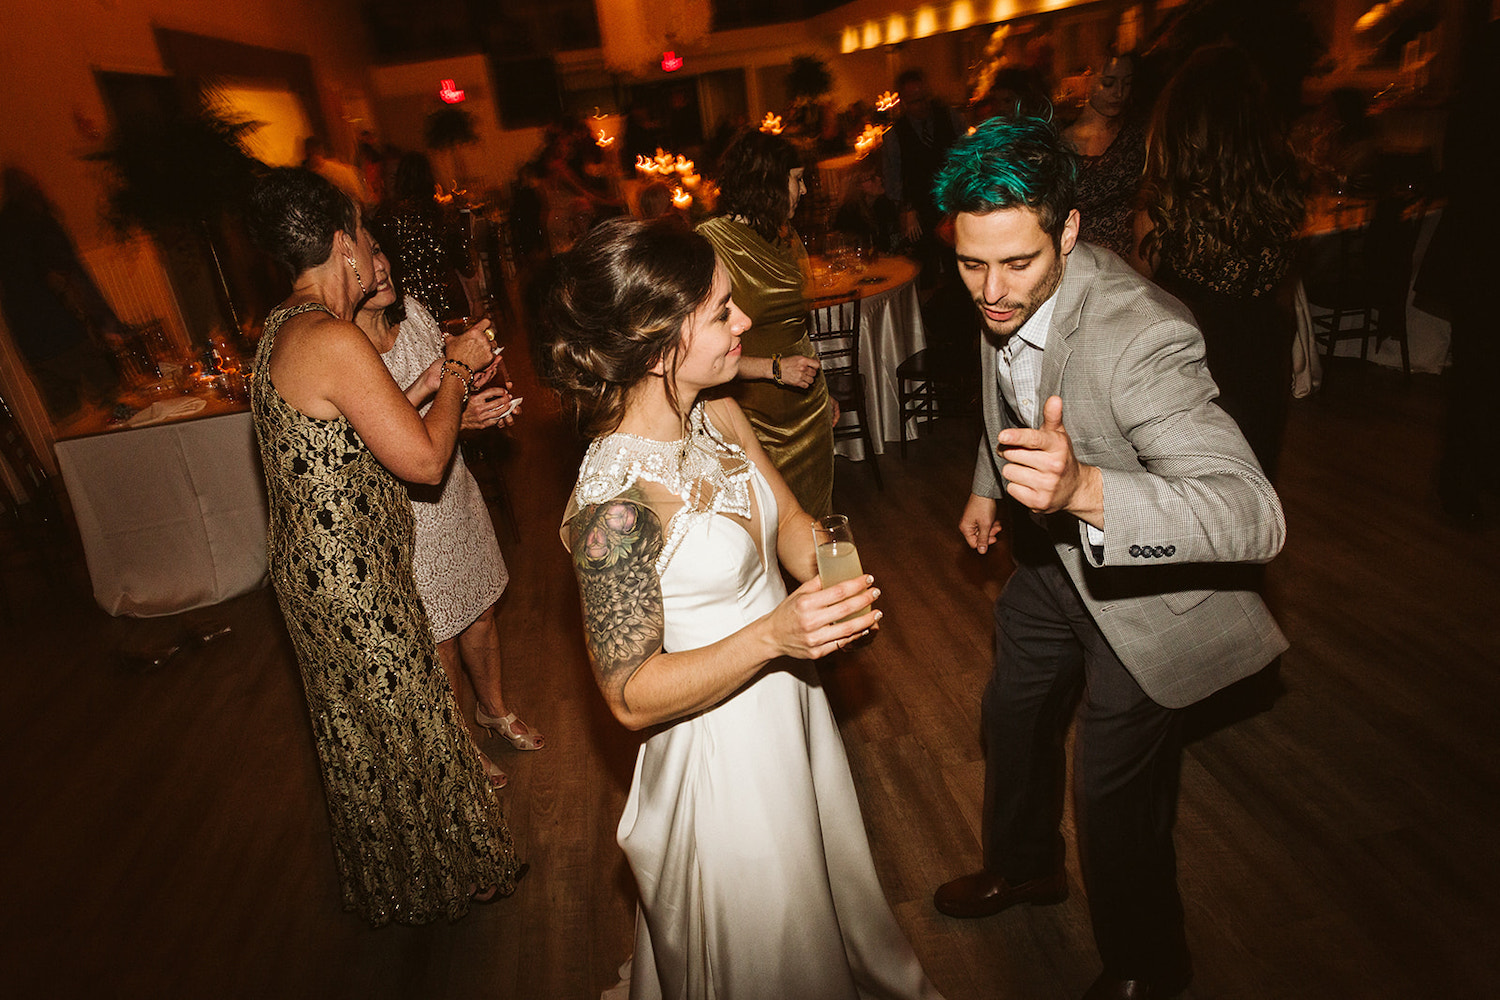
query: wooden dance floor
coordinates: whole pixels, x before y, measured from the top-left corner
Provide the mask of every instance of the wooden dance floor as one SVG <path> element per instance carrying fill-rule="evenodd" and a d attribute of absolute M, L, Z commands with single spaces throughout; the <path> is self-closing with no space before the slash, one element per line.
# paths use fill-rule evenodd
<path fill-rule="evenodd" d="M 521 754 L 494 740 L 485 748 L 512 776 L 503 796 L 516 844 L 533 869 L 517 894 L 453 924 L 371 930 L 340 908 L 324 804 L 296 668 L 273 596 L 265 591 L 171 619 L 112 620 L 90 604 L 80 565 L 67 590 L 7 579 L 12 615 L 0 615 L 3 869 L 0 993 L 14 998 L 493 998 L 585 1000 L 609 986 L 631 947 L 634 889 L 613 838 L 638 742 L 607 715 L 582 654 L 576 588 L 556 530 L 581 450 L 520 356 L 512 362 L 527 413 L 505 446 L 471 462 L 488 495 L 498 496 L 489 458 L 502 469 L 522 541 L 499 530 L 512 578 L 501 612 L 507 702 L 548 737 L 545 751 Z M 1185 759 L 1177 841 L 1196 977 L 1187 997 L 1394 1000 L 1491 997 L 1500 981 L 1495 910 L 1500 891 L 1500 530 L 1465 535 L 1440 519 L 1431 490 L 1442 408 L 1440 380 L 1349 363 L 1326 398 L 1295 401 L 1281 480 L 1290 540 L 1268 574 L 1272 604 L 1291 641 L 1271 704 L 1252 697 L 1197 713 Z M 949 1000 L 1078 998 L 1098 972 L 1070 830 L 1068 902 L 969 922 L 940 917 L 929 903 L 935 885 L 978 864 L 982 772 L 977 700 L 990 668 L 990 607 L 1011 568 L 1003 544 L 981 558 L 966 550 L 955 528 L 973 466 L 974 428 L 953 420 L 927 427 L 903 461 L 893 449 L 882 457 L 883 493 L 863 466 L 839 461 L 835 506 L 851 515 L 868 568 L 884 591 L 885 629 L 875 645 L 825 665 L 884 888 L 932 979 Z M 119 655 L 222 624 L 233 633 L 148 668 Z"/>

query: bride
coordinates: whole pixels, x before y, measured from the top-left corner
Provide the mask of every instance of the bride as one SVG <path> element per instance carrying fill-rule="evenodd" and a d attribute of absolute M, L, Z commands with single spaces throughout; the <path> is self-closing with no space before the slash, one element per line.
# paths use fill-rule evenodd
<path fill-rule="evenodd" d="M 604 222 L 564 256 L 548 302 L 551 358 L 563 400 L 591 442 L 561 528 L 578 577 L 588 651 L 599 688 L 614 715 L 630 729 L 653 729 L 641 749 L 617 837 L 636 879 L 640 902 L 629 993 L 634 998 L 936 998 L 878 883 L 839 732 L 810 661 L 828 655 L 878 625 L 873 579 L 867 575 L 824 589 L 817 578 L 811 526 L 732 399 L 699 397 L 735 377 L 748 320 L 731 299 L 729 276 L 707 241 L 673 222 Z M 803 583 L 788 596 L 777 563 Z"/>

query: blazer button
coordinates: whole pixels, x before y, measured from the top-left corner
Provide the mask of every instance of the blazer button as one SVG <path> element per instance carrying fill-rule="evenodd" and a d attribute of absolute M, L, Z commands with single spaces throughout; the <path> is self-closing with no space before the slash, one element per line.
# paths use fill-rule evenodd
<path fill-rule="evenodd" d="M 1165 547 L 1165 554 L 1169 557 L 1175 555 L 1176 550 L 1175 545 L 1170 545 Z"/>
<path fill-rule="evenodd" d="M 1141 546 L 1132 544 L 1128 550 L 1128 554 L 1132 557 L 1140 557 L 1142 553 Z"/>

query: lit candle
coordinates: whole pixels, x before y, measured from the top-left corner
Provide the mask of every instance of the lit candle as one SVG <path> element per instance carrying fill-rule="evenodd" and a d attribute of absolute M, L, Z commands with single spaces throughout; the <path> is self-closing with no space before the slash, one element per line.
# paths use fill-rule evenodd
<path fill-rule="evenodd" d="M 760 126 L 760 131 L 772 134 L 780 134 L 782 131 L 782 120 L 781 116 L 767 112 Z"/>
<path fill-rule="evenodd" d="M 680 187 L 674 187 L 672 195 L 672 203 L 675 209 L 684 209 L 688 207 L 692 204 L 692 196 Z"/>

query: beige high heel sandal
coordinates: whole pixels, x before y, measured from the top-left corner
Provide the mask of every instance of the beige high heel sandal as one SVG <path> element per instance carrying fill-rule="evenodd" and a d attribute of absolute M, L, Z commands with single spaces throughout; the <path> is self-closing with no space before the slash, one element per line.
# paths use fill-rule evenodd
<path fill-rule="evenodd" d="M 479 755 L 486 775 L 492 788 L 496 790 L 504 788 L 508 782 L 508 775 L 502 770 L 480 750 Z"/>
<path fill-rule="evenodd" d="M 513 728 L 518 719 L 514 711 L 503 717 L 495 717 L 487 715 L 482 708 L 476 705 L 475 710 L 476 722 L 493 734 L 505 738 L 516 750 L 538 750 L 544 747 L 544 739 L 541 734 L 529 726 L 526 733 L 516 733 Z"/>

